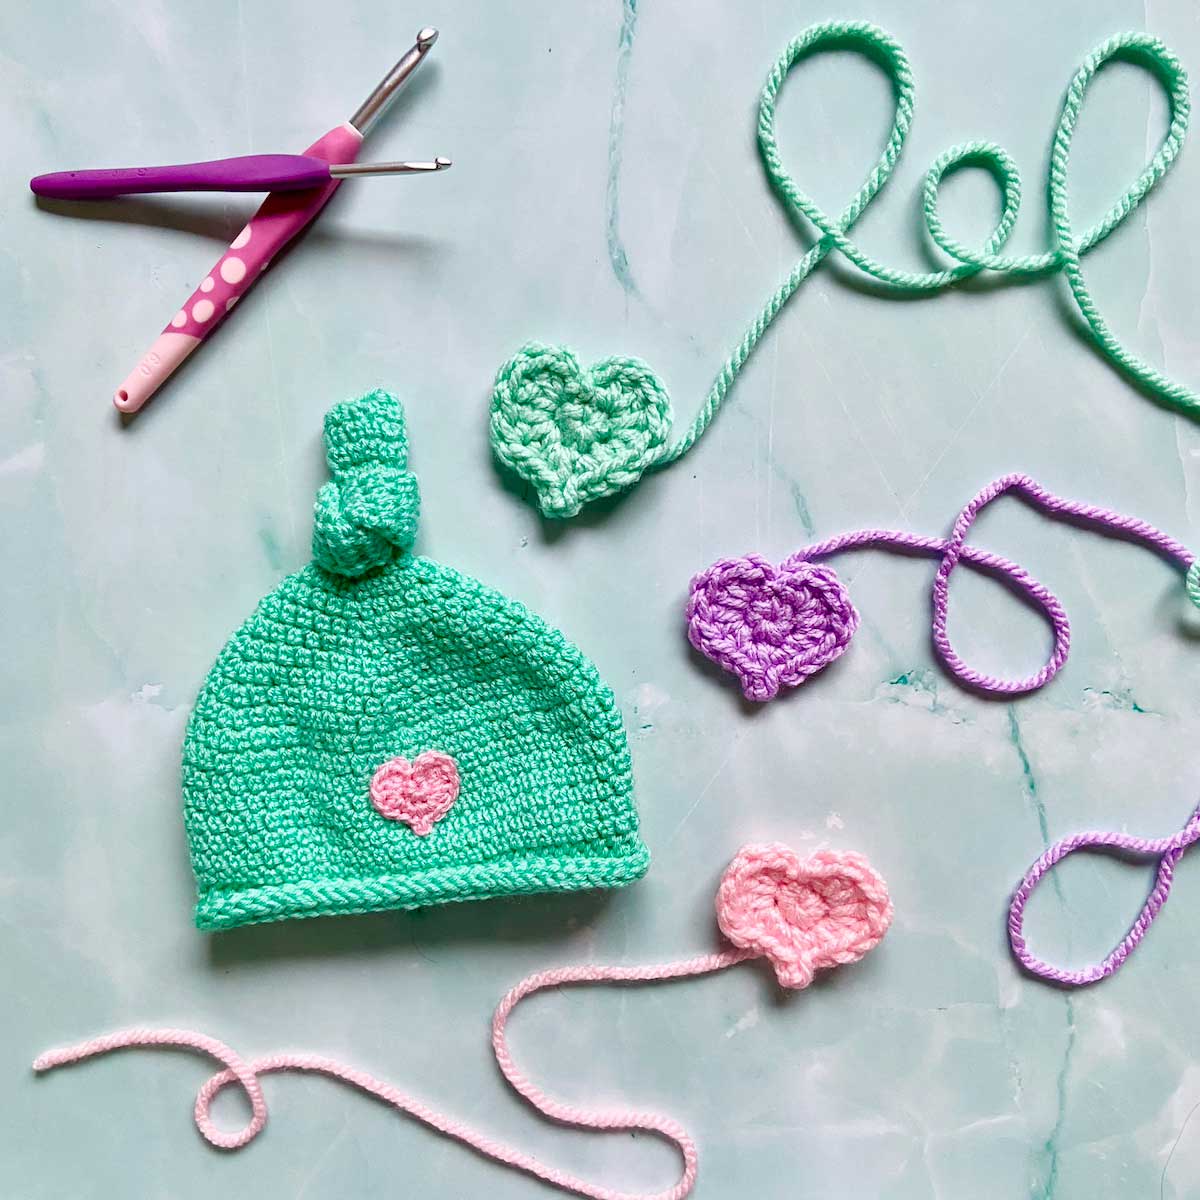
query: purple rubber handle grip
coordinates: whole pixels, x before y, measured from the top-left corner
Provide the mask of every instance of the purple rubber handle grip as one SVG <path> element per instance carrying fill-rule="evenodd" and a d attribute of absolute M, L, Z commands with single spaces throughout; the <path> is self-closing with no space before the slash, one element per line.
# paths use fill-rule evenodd
<path fill-rule="evenodd" d="M 128 194 L 186 191 L 291 191 L 323 187 L 330 182 L 329 163 L 313 156 L 286 154 L 263 154 L 194 163 L 152 167 L 71 171 L 41 175 L 30 180 L 30 189 L 40 197 L 66 200 L 99 199 Z"/>

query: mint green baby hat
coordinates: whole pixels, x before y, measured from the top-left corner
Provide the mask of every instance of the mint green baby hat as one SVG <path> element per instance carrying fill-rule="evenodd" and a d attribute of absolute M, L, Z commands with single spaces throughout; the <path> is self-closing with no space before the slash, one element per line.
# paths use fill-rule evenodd
<path fill-rule="evenodd" d="M 183 750 L 185 821 L 198 888 L 196 924 L 206 930 L 288 918 L 414 907 L 446 901 L 624 885 L 644 875 L 650 858 L 639 837 L 627 741 L 614 697 L 579 650 L 525 608 L 459 572 L 408 552 L 416 534 L 419 502 L 416 478 L 408 469 L 404 410 L 392 395 L 378 391 L 330 410 L 323 429 L 332 480 L 321 487 L 314 510 L 313 563 L 282 581 L 227 644 L 206 679 L 189 722 Z"/>

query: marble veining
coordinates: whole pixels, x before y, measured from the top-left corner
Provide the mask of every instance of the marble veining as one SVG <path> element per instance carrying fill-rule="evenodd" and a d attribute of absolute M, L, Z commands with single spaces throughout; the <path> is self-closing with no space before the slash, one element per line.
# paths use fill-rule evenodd
<path fill-rule="evenodd" d="M 1072 661 L 1045 692 L 1004 704 L 963 693 L 938 666 L 928 642 L 930 562 L 864 553 L 843 574 L 863 620 L 853 650 L 798 693 L 756 709 L 686 644 L 683 611 L 689 577 L 718 557 L 756 550 L 778 559 L 805 541 L 872 524 L 935 533 L 986 480 L 1025 470 L 1059 493 L 1140 515 L 1194 546 L 1200 543 L 1200 427 L 1141 400 L 1072 329 L 1061 280 L 890 303 L 831 263 L 788 305 L 703 444 L 684 464 L 566 527 L 543 521 L 489 462 L 485 410 L 492 373 L 528 337 L 569 342 L 587 362 L 617 351 L 648 359 L 686 421 L 760 302 L 812 240 L 782 219 L 753 149 L 754 100 L 776 54 L 808 23 L 837 15 L 870 17 L 904 43 L 923 87 L 909 152 L 860 239 L 917 269 L 924 261 L 915 200 L 922 170 L 941 148 L 974 136 L 997 140 L 1038 180 L 1065 79 L 1086 52 L 1118 30 L 1149 28 L 1200 73 L 1200 28 L 1189 0 L 1095 0 L 936 8 L 888 0 L 841 12 L 783 1 L 613 0 L 586 5 L 435 0 L 426 8 L 295 0 L 283 22 L 272 5 L 13 1 L 0 12 L 0 115 L 7 149 L 0 192 L 0 506 L 5 516 L 0 947 L 6 967 L 0 1189 L 24 1200 L 230 1194 L 272 1200 L 393 1194 L 526 1198 L 541 1191 L 326 1083 L 268 1079 L 273 1124 L 246 1154 L 217 1156 L 194 1137 L 187 1098 L 205 1069 L 185 1056 L 128 1056 L 36 1081 L 27 1064 L 44 1047 L 133 1023 L 202 1027 L 251 1053 L 283 1045 L 337 1053 L 565 1167 L 633 1190 L 665 1183 L 674 1167 L 662 1146 L 542 1127 L 506 1092 L 487 1051 L 487 1019 L 502 991 L 531 969 L 586 959 L 635 962 L 716 948 L 710 897 L 724 864 L 746 840 L 861 849 L 889 881 L 897 921 L 871 957 L 790 1000 L 752 968 L 704 984 L 544 995 L 513 1023 L 515 1053 L 554 1095 L 666 1110 L 695 1132 L 702 1152 L 697 1197 L 1108 1200 L 1200 1197 L 1199 854 L 1181 860 L 1172 902 L 1127 967 L 1102 985 L 1070 995 L 1021 978 L 1008 956 L 1003 926 L 1008 891 L 1045 845 L 1084 826 L 1159 835 L 1178 829 L 1200 790 L 1200 623 L 1181 614 L 1177 575 L 1144 554 L 1001 504 L 974 538 L 1023 564 L 1061 596 L 1072 618 Z M 215 654 L 261 596 L 308 559 L 321 415 L 335 401 L 382 384 L 405 398 L 425 510 L 418 548 L 527 603 L 584 649 L 616 692 L 630 737 L 650 874 L 621 894 L 491 903 L 201 935 L 194 931 L 177 774 L 186 715 Z M 299 149 L 350 111 L 425 22 L 442 29 L 434 61 L 370 138 L 378 159 L 452 154 L 456 165 L 439 179 L 356 181 L 142 414 L 123 426 L 108 404 L 113 387 L 246 219 L 248 197 L 153 198 L 81 208 L 34 204 L 25 181 L 39 171 Z M 1192 144 L 1145 208 L 1088 262 L 1089 282 L 1121 337 L 1183 381 L 1200 383 L 1195 329 L 1200 240 L 1192 237 L 1200 148 Z M 790 81 L 778 118 L 781 152 L 823 205 L 838 210 L 877 150 L 890 100 L 866 64 L 829 57 Z M 1026 930 L 1048 957 L 1076 964 L 1105 954 L 1142 902 L 1150 868 L 1083 857 L 1031 899 Z M 1141 77 L 1117 68 L 1097 85 L 1072 151 L 1076 226 L 1104 212 L 1159 137 L 1165 114 Z M 1001 586 L 965 575 L 954 581 L 952 635 L 972 663 L 1016 674 L 1040 664 L 1047 633 Z M 985 237 L 990 192 L 965 177 L 946 186 L 943 219 L 969 245 Z M 1039 221 L 1025 213 L 1014 251 L 1039 250 Z M 398 1014 L 418 1014 L 422 1037 L 398 1037 Z"/>

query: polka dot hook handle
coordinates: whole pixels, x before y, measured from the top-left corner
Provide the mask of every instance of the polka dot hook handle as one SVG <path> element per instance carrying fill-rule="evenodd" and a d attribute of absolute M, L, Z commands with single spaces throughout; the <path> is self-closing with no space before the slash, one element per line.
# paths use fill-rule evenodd
<path fill-rule="evenodd" d="M 340 185 L 341 179 L 332 178 L 318 190 L 271 193 L 185 303 L 172 318 L 154 344 L 114 394 L 114 406 L 123 413 L 137 412 L 162 382 L 179 365 L 220 325 L 232 308 L 270 264 L 275 255 L 312 222 Z M 305 151 L 305 155 L 333 163 L 348 163 L 356 160 L 363 141 L 362 133 L 347 123 L 328 132 Z"/>
<path fill-rule="evenodd" d="M 126 415 L 138 411 L 173 371 L 213 332 L 277 254 L 318 216 L 343 180 L 332 176 L 323 186 L 301 191 L 272 192 L 182 308 L 176 313 L 151 348 L 112 397 L 116 408 Z M 437 41 L 438 30 L 426 27 L 417 32 L 415 43 L 375 88 L 348 121 L 329 131 L 304 151 L 305 156 L 332 164 L 345 164 L 351 171 L 367 133 Z M 434 169 L 449 161 L 439 159 Z"/>

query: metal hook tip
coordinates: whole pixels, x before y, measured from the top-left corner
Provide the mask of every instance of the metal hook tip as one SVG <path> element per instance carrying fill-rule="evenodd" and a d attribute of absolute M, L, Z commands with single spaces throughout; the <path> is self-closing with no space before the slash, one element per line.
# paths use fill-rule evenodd
<path fill-rule="evenodd" d="M 350 119 L 349 124 L 365 136 L 400 87 L 419 66 L 438 38 L 438 31 L 431 27 L 426 27 L 417 32 L 415 44 L 394 66 L 389 73 L 372 92 Z"/>
<path fill-rule="evenodd" d="M 439 156 L 435 158 L 436 169 L 441 170 L 452 167 L 452 161 L 450 158 L 443 156 Z"/>

